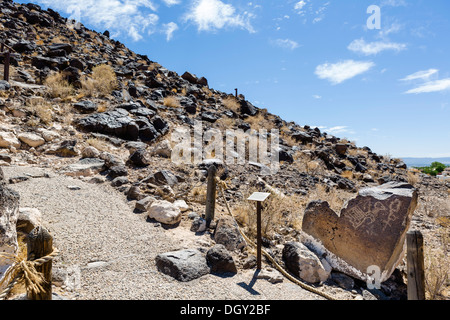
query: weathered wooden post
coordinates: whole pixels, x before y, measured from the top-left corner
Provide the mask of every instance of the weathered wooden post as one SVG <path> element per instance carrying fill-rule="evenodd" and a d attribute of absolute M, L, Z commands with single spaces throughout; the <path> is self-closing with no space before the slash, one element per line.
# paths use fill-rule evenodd
<path fill-rule="evenodd" d="M 205 218 L 208 228 L 212 220 L 214 220 L 215 209 L 216 195 L 216 181 L 215 176 L 216 178 L 217 169 L 214 165 L 210 165 L 208 169 L 207 187 L 206 204 Z"/>
<path fill-rule="evenodd" d="M 4 80 L 8 81 L 9 83 L 9 76 L 10 58 L 10 53 L 8 49 L 4 54 Z"/>
<path fill-rule="evenodd" d="M 235 88 L 235 97 L 238 98 L 238 90 L 239 89 Z"/>
<path fill-rule="evenodd" d="M 408 300 L 425 300 L 425 285 L 424 262 L 423 239 L 423 234 L 419 231 L 409 231 L 407 234 L 407 290 Z"/>
<path fill-rule="evenodd" d="M 27 242 L 28 260 L 35 260 L 48 255 L 53 252 L 53 239 L 46 229 L 39 226 L 31 231 L 28 235 Z M 42 273 L 44 277 L 45 283 L 41 284 L 45 291 L 38 294 L 31 292 L 27 292 L 27 296 L 29 300 L 52 300 L 52 260 L 46 262 L 40 266 L 36 266 L 36 271 Z"/>
<path fill-rule="evenodd" d="M 257 270 L 261 270 L 262 268 L 262 234 L 261 203 L 266 200 L 270 193 L 267 193 L 255 192 L 246 200 L 255 201 L 257 202 Z"/>

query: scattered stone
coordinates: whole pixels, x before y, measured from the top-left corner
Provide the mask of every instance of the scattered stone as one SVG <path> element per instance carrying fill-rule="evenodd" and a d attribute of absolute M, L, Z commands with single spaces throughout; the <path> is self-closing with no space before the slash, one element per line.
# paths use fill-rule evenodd
<path fill-rule="evenodd" d="M 206 220 L 202 218 L 197 216 L 198 217 L 195 217 L 191 225 L 190 231 L 195 232 L 204 232 L 207 228 Z"/>
<path fill-rule="evenodd" d="M 21 144 L 20 142 L 14 134 L 15 133 L 9 132 L 0 132 L 0 147 L 4 148 L 8 148 L 12 147 L 19 148 Z"/>
<path fill-rule="evenodd" d="M 30 177 L 28 176 L 17 176 L 9 178 L 8 182 L 10 183 L 8 184 L 14 184 L 26 181 L 30 179 Z"/>
<path fill-rule="evenodd" d="M 100 154 L 100 151 L 94 147 L 93 146 L 90 146 L 86 147 L 82 150 L 81 155 L 82 158 L 99 158 Z"/>
<path fill-rule="evenodd" d="M 166 158 L 171 158 L 172 150 L 170 143 L 168 140 L 163 140 L 156 146 L 151 150 L 151 155 L 157 155 Z"/>
<path fill-rule="evenodd" d="M 149 218 L 155 219 L 157 221 L 165 224 L 172 225 L 176 224 L 180 222 L 182 217 L 180 209 L 169 202 L 165 200 L 155 200 L 150 206 L 148 210 L 148 214 Z"/>
<path fill-rule="evenodd" d="M 330 275 L 331 271 L 328 264 L 324 266 L 318 257 L 304 245 L 298 242 L 289 242 L 283 247 L 282 256 L 288 270 L 301 279 L 310 283 L 320 283 L 326 281 Z"/>
<path fill-rule="evenodd" d="M 276 270 L 271 268 L 266 268 L 261 270 L 260 271 L 255 278 L 260 279 L 265 279 L 271 283 L 274 284 L 283 282 L 283 278 L 284 279 L 282 274 Z"/>
<path fill-rule="evenodd" d="M 26 207 L 22 208 L 19 208 L 19 213 L 17 221 L 17 231 L 20 231 L 27 234 L 31 232 L 35 227 L 42 225 L 42 215 L 40 211 L 36 208 L 31 208 Z"/>
<path fill-rule="evenodd" d="M 155 260 L 157 269 L 161 272 L 183 282 L 187 282 L 198 278 L 209 273 L 210 269 L 204 256 L 198 249 L 186 249 L 184 250 L 169 252 L 157 255 Z"/>
<path fill-rule="evenodd" d="M 105 161 L 97 158 L 85 158 L 75 163 L 67 166 L 62 169 L 62 173 L 63 173 L 69 176 L 79 177 L 80 176 L 91 176 L 103 171 L 105 165 Z"/>
<path fill-rule="evenodd" d="M 381 271 L 381 282 L 387 280 L 403 257 L 406 233 L 409 228 L 412 216 L 417 204 L 417 192 L 410 184 L 398 182 L 390 182 L 380 186 L 360 190 L 356 198 L 352 199 L 346 203 L 338 216 L 329 206 L 327 202 L 319 201 L 312 202 L 308 205 L 304 215 L 302 229 L 306 234 L 303 242 L 319 255 L 326 254 L 326 259 L 334 269 L 366 282 L 370 279 L 367 273 L 368 266 L 378 266 Z"/>
<path fill-rule="evenodd" d="M 187 204 L 184 200 L 177 200 L 172 204 L 175 206 L 179 208 L 181 212 L 184 212 L 189 210 L 189 206 Z"/>
<path fill-rule="evenodd" d="M 139 167 L 145 167 L 149 165 L 150 163 L 150 159 L 148 154 L 146 150 L 144 149 L 138 149 L 130 156 L 127 162 L 127 164 L 131 164 L 136 166 Z"/>
<path fill-rule="evenodd" d="M 87 100 L 79 102 L 78 102 L 74 104 L 74 108 L 78 110 L 80 112 L 85 114 L 90 113 L 96 112 L 98 108 L 96 104 L 91 101 Z"/>
<path fill-rule="evenodd" d="M 35 148 L 40 146 L 44 144 L 45 142 L 45 140 L 40 136 L 36 134 L 30 133 L 22 133 L 18 135 L 18 138 L 24 143 L 31 147 L 33 147 Z"/>
<path fill-rule="evenodd" d="M 332 272 L 331 275 L 331 280 L 332 280 L 340 287 L 344 289 L 349 291 L 353 289 L 355 284 L 353 279 L 345 274 L 338 272 Z"/>
<path fill-rule="evenodd" d="M 229 251 L 225 247 L 225 246 L 220 244 L 216 244 L 210 249 L 208 251 L 206 255 L 206 259 L 211 269 L 210 271 L 216 273 L 237 273 L 237 269 L 233 258 Z"/>
<path fill-rule="evenodd" d="M 119 187 L 123 185 L 128 184 L 130 182 L 128 178 L 126 177 L 121 176 L 114 178 L 111 182 L 111 186 L 115 187 Z"/>
<path fill-rule="evenodd" d="M 147 212 L 147 211 L 151 205 L 156 199 L 155 198 L 151 196 L 148 196 L 136 202 L 135 207 L 135 209 L 141 212 Z"/>
<path fill-rule="evenodd" d="M 74 157 L 78 156 L 78 151 L 76 147 L 77 141 L 75 140 L 66 140 L 50 148 L 45 152 L 48 154 L 53 154 L 62 157 Z"/>
<path fill-rule="evenodd" d="M 257 260 L 256 256 L 252 255 L 251 255 L 245 259 L 243 263 L 243 268 L 246 269 L 251 269 L 257 266 Z"/>
<path fill-rule="evenodd" d="M 223 244 L 228 250 L 232 251 L 236 250 L 240 250 L 246 246 L 246 243 L 239 231 L 239 228 L 235 220 L 230 216 L 224 216 L 219 219 L 215 230 L 214 237 L 215 242 L 219 244 Z"/>

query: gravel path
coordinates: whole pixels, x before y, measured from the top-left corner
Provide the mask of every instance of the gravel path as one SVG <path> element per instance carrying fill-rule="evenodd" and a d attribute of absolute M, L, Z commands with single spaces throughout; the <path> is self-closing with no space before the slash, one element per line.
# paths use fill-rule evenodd
<path fill-rule="evenodd" d="M 208 235 L 198 236 L 181 226 L 171 229 L 165 229 L 147 221 L 145 215 L 133 213 L 132 207 L 124 197 L 106 183 L 102 184 L 93 184 L 54 173 L 49 169 L 10 166 L 2 168 L 6 178 L 28 174 L 36 175 L 49 174 L 50 178 L 34 178 L 8 186 L 21 194 L 20 207 L 37 207 L 43 214 L 44 225 L 54 237 L 54 245 L 62 252 L 54 264 L 54 268 L 69 271 L 73 283 L 64 285 L 60 294 L 72 299 L 94 300 L 133 299 L 150 299 L 179 300 L 201 299 L 288 300 L 310 300 L 323 298 L 307 291 L 285 279 L 282 283 L 272 284 L 266 280 L 254 278 L 255 270 L 244 270 L 231 277 L 221 277 L 210 274 L 189 282 L 180 282 L 157 271 L 155 264 L 156 254 L 187 248 L 207 248 L 212 242 Z M 68 186 L 77 186 L 80 190 L 74 190 Z"/>

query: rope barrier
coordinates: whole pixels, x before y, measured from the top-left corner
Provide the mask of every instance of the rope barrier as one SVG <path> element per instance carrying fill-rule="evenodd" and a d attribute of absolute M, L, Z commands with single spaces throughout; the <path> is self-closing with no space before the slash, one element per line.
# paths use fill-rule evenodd
<path fill-rule="evenodd" d="M 329 300 L 337 300 L 330 295 L 319 290 L 300 281 L 291 275 L 279 265 L 273 257 L 262 248 L 261 252 L 282 274 L 291 281 L 308 291 L 312 292 L 321 296 Z M 227 200 L 224 193 L 224 188 L 226 189 L 227 187 L 225 182 L 216 177 L 216 181 L 219 188 L 221 192 L 222 197 L 224 201 L 228 212 L 231 217 L 236 220 L 233 215 L 230 208 Z M 250 240 L 238 225 L 238 229 L 240 233 L 248 244 L 249 244 L 256 249 L 256 244 Z"/>
<path fill-rule="evenodd" d="M 0 257 L 7 258 L 16 262 L 5 274 L 3 278 L 0 282 L 0 286 L 4 284 L 8 279 L 12 279 L 4 290 L 0 294 L 0 300 L 6 299 L 5 298 L 17 284 L 23 283 L 26 287 L 27 291 L 31 291 L 34 293 L 39 293 L 44 291 L 42 285 L 45 281 L 42 274 L 37 271 L 36 267 L 48 262 L 54 259 L 59 254 L 59 250 L 57 248 L 53 248 L 53 252 L 48 255 L 32 261 L 26 260 L 18 261 L 17 256 L 1 253 Z"/>

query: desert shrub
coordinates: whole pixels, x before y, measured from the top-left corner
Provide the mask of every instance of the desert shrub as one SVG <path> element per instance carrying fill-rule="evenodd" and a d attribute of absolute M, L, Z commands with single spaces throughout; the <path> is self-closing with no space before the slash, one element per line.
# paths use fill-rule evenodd
<path fill-rule="evenodd" d="M 51 97 L 55 98 L 59 97 L 60 98 L 65 98 L 72 94 L 73 92 L 73 88 L 65 78 L 63 74 L 60 72 L 51 74 L 45 79 L 44 84 L 48 89 L 48 93 L 49 93 Z"/>
<path fill-rule="evenodd" d="M 27 100 L 26 107 L 40 120 L 38 121 L 46 125 L 50 124 L 53 120 L 54 113 L 52 109 L 52 106 L 46 101 L 42 99 L 38 99 L 32 98 L 32 99 Z M 38 124 L 37 122 L 36 125 Z"/>
<path fill-rule="evenodd" d="M 222 102 L 225 107 L 233 111 L 234 112 L 238 112 L 240 105 L 236 99 L 236 98 L 232 96 L 229 96 L 225 98 Z"/>
<path fill-rule="evenodd" d="M 90 97 L 103 97 L 109 95 L 117 86 L 117 78 L 115 73 L 112 67 L 108 65 L 103 64 L 93 68 L 91 77 L 84 76 L 81 81 L 82 87 L 81 91 L 84 95 Z"/>
<path fill-rule="evenodd" d="M 163 101 L 164 106 L 174 108 L 178 108 L 180 107 L 180 103 L 178 99 L 174 96 L 169 96 L 164 98 L 164 103 Z"/>
<path fill-rule="evenodd" d="M 419 175 L 412 171 L 408 171 L 407 175 L 407 179 L 408 183 L 414 186 L 419 182 Z"/>

